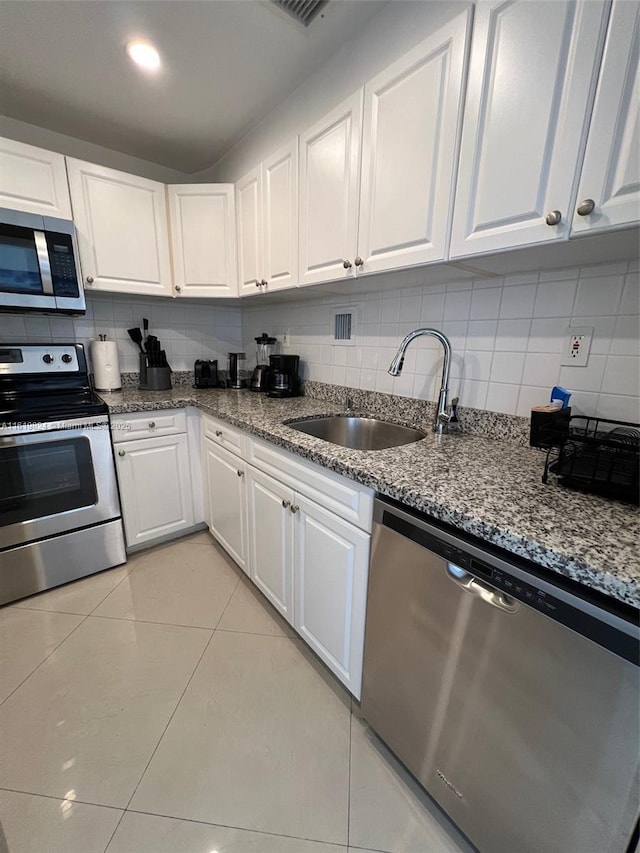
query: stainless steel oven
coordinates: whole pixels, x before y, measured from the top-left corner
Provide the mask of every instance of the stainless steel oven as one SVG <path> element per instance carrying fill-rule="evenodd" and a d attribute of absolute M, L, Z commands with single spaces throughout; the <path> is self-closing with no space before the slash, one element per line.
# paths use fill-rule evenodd
<path fill-rule="evenodd" d="M 125 562 L 126 557 L 107 408 L 89 387 L 83 348 L 79 345 L 46 345 L 23 344 L 0 347 L 0 518 L 0 605 Z"/>
<path fill-rule="evenodd" d="M 81 314 L 85 312 L 85 300 L 80 278 L 75 228 L 71 221 L 0 208 L 0 310 L 52 312 L 56 313 Z"/>

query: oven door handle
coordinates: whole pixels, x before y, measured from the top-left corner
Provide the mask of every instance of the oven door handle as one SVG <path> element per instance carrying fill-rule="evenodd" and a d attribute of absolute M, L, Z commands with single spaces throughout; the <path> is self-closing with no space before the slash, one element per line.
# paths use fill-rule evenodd
<path fill-rule="evenodd" d="M 485 583 L 466 571 L 451 563 L 446 563 L 446 570 L 448 577 L 466 592 L 473 595 L 488 604 L 511 614 L 517 612 L 520 606 L 518 601 Z"/>

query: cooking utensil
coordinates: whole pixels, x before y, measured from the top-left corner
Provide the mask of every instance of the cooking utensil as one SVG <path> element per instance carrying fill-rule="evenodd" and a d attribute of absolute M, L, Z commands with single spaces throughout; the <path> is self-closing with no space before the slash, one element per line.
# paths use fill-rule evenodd
<path fill-rule="evenodd" d="M 143 318 L 143 327 L 145 346 L 146 348 L 146 341 L 148 336 L 149 322 L 147 318 Z"/>
<path fill-rule="evenodd" d="M 144 353 L 145 351 L 142 345 L 142 332 L 140 328 L 136 327 L 137 328 L 128 329 L 127 331 L 130 338 L 134 343 L 138 345 L 141 353 Z"/>

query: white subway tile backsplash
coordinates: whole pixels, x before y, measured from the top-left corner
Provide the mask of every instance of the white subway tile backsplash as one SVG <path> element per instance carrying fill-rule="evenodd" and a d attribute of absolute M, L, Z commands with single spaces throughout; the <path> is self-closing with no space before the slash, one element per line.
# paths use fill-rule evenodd
<path fill-rule="evenodd" d="M 525 284 L 504 288 L 499 315 L 503 319 L 528 318 L 533 316 L 533 310 L 536 297 L 537 284 Z"/>
<path fill-rule="evenodd" d="M 534 317 L 551 318 L 571 314 L 575 297 L 577 283 L 575 279 L 539 281 L 534 309 Z"/>
<path fill-rule="evenodd" d="M 523 385 L 532 386 L 542 386 L 550 389 L 558 382 L 560 367 L 560 356 L 553 353 L 527 353 L 524 364 L 524 368 L 522 378 Z"/>
<path fill-rule="evenodd" d="M 594 317 L 592 316 L 574 316 L 571 320 L 571 326 L 582 327 L 593 327 L 594 329 L 590 352 L 595 355 L 605 355 L 609 353 L 616 323 L 616 316 L 610 316 Z"/>
<path fill-rule="evenodd" d="M 515 319 L 511 320 L 498 320 L 495 344 L 495 351 L 520 351 L 524 352 L 526 350 L 532 321 L 528 319 Z"/>
<path fill-rule="evenodd" d="M 611 355 L 607 360 L 602 386 L 600 390 L 604 393 L 629 396 L 640 396 L 640 377 L 638 373 L 638 364 L 637 359 L 631 356 L 617 355 Z"/>
<path fill-rule="evenodd" d="M 549 401 L 549 389 L 544 387 L 532 386 L 523 384 L 520 389 L 516 411 L 516 414 L 523 417 L 530 417 L 531 409 L 535 406 L 546 405 Z"/>
<path fill-rule="evenodd" d="M 16 342 L 21 342 L 28 340 L 26 337 L 24 317 L 16 315 L 0 315 L 0 340 L 7 343 Z"/>
<path fill-rule="evenodd" d="M 620 306 L 619 313 L 629 315 L 638 315 L 640 312 L 640 278 L 639 273 L 635 272 L 627 275 L 625 280 L 625 284 Z"/>
<path fill-rule="evenodd" d="M 521 381 L 525 355 L 524 353 L 512 352 L 495 352 L 492 361 L 490 378 L 492 382 L 516 383 L 519 385 Z"/>
<path fill-rule="evenodd" d="M 464 354 L 464 359 L 463 376 L 465 380 L 481 380 L 488 381 L 491 374 L 491 369 L 492 359 L 501 354 L 494 354 L 490 351 L 473 351 L 467 350 Z"/>
<path fill-rule="evenodd" d="M 515 414 L 520 388 L 518 384 L 506 384 L 489 382 L 486 403 L 486 408 L 490 411 L 500 412 L 508 414 Z"/>
<path fill-rule="evenodd" d="M 478 381 L 470 379 L 465 379 L 462 384 L 460 395 L 460 402 L 462 406 L 481 409 L 484 409 L 486 401 L 489 383 L 486 381 Z"/>
<path fill-rule="evenodd" d="M 640 316 L 636 315 L 629 315 L 627 316 L 619 316 L 615 322 L 615 327 L 612 336 L 610 350 L 611 355 L 623 355 L 640 356 Z"/>
<path fill-rule="evenodd" d="M 640 423 L 640 399 L 636 396 L 624 396 L 608 394 L 600 394 L 598 398 L 597 407 L 595 412 L 598 416 L 615 420 L 619 420 L 634 423 Z"/>
<path fill-rule="evenodd" d="M 26 315 L 23 320 L 24 326 L 24 332 L 29 340 L 33 337 L 45 337 L 50 335 L 51 331 L 48 317 L 42 317 L 34 315 Z M 13 318 L 16 319 L 20 319 L 22 322 L 22 318 Z"/>
<path fill-rule="evenodd" d="M 601 392 L 602 384 L 607 361 L 607 356 L 590 356 L 587 366 L 583 367 L 567 366 L 562 366 L 560 369 L 559 381 L 562 386 L 570 390 L 577 391 L 584 391 Z"/>
<path fill-rule="evenodd" d="M 563 349 L 566 332 L 567 327 L 570 325 L 571 317 L 563 317 L 539 319 L 532 319 L 527 349 L 529 352 L 554 353 L 561 353 Z"/>
<path fill-rule="evenodd" d="M 579 315 L 594 315 L 599 316 L 616 314 L 617 309 L 624 283 L 624 275 L 602 277 L 590 277 L 580 279 L 573 313 Z"/>
<path fill-rule="evenodd" d="M 494 287 L 490 288 L 473 290 L 472 295 L 470 313 L 471 320 L 485 320 L 497 318 L 499 312 L 502 293 L 502 287 Z"/>
<path fill-rule="evenodd" d="M 473 350 L 482 350 L 493 351 L 495 345 L 495 341 L 497 329 L 497 320 L 470 320 L 468 325 L 467 334 L 467 348 Z"/>
<path fill-rule="evenodd" d="M 472 295 L 470 290 L 447 292 L 445 297 L 444 316 L 444 321 L 457 321 L 468 320 Z"/>

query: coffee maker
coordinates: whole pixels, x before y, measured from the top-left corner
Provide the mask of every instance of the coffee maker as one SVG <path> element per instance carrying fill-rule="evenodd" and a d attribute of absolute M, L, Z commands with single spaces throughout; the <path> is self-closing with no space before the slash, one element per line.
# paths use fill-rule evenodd
<path fill-rule="evenodd" d="M 300 396 L 301 382 L 299 375 L 299 355 L 271 354 L 270 359 L 269 372 L 267 380 L 267 397 L 286 398 Z"/>
<path fill-rule="evenodd" d="M 249 385 L 251 391 L 262 392 L 267 391 L 268 385 L 268 377 L 270 369 L 268 361 L 277 341 L 276 337 L 270 337 L 267 333 L 263 332 L 261 336 L 255 338 L 257 346 L 256 361 L 256 366 L 252 373 Z"/>

